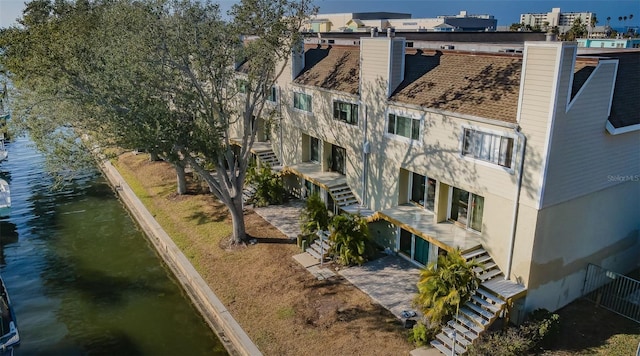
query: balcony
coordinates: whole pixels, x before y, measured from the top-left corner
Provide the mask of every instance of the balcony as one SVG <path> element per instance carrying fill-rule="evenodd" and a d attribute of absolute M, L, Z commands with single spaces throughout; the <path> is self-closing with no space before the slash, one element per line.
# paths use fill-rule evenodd
<path fill-rule="evenodd" d="M 458 247 L 463 251 L 467 251 L 481 246 L 481 240 L 479 234 L 460 227 L 450 222 L 446 222 L 436 223 L 433 213 L 414 205 L 406 204 L 377 212 L 374 217 L 378 220 L 381 219 L 388 221 L 416 235 L 421 237 L 443 249 L 450 251 Z"/>

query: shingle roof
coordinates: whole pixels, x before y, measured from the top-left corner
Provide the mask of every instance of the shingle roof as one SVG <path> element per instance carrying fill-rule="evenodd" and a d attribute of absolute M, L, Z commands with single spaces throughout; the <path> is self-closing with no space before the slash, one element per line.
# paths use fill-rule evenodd
<path fill-rule="evenodd" d="M 319 87 L 344 92 L 351 94 L 358 94 L 359 90 L 359 76 L 360 72 L 359 53 L 359 47 L 351 46 L 317 46 L 319 47 L 307 49 L 305 53 L 305 67 L 302 72 L 294 81 L 295 83 Z"/>
<path fill-rule="evenodd" d="M 598 59 L 596 58 L 583 59 L 578 57 L 575 64 L 574 71 L 574 76 L 572 86 L 571 98 L 573 99 L 582 86 L 586 81 L 591 74 L 595 69 L 598 63 Z"/>
<path fill-rule="evenodd" d="M 396 90 L 390 99 L 394 101 L 421 106 L 510 122 L 516 121 L 522 58 L 502 55 L 482 55 L 423 50 L 417 49 L 407 53 L 405 79 Z"/>
<path fill-rule="evenodd" d="M 405 78 L 389 99 L 398 102 L 509 122 L 515 122 L 516 118 L 522 62 L 522 56 L 481 53 L 455 52 L 414 49 L 408 48 L 405 57 Z M 339 91 L 351 94 L 359 94 L 359 46 L 350 46 L 330 45 L 307 48 L 305 55 L 305 67 L 300 75 L 295 79 L 295 83 Z M 619 59 L 618 73 L 609 121 L 617 128 L 636 124 L 640 124 L 640 91 L 637 86 L 640 81 L 640 51 L 630 52 L 608 53 L 600 55 Z M 572 92 L 574 96 L 594 70 L 598 59 L 577 57 Z"/>
<path fill-rule="evenodd" d="M 640 51 L 631 52 L 609 53 L 606 57 L 615 58 L 619 60 L 618 72 L 615 84 L 615 88 L 609 120 L 614 127 L 618 128 L 627 126 L 640 124 Z"/>

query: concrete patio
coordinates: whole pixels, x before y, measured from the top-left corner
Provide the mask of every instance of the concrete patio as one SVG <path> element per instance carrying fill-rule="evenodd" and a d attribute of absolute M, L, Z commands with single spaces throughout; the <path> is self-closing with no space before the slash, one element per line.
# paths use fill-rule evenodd
<path fill-rule="evenodd" d="M 415 311 L 418 315 L 412 319 L 418 320 L 420 316 L 419 312 L 413 308 L 412 302 L 417 292 L 417 288 L 416 283 L 418 282 L 420 269 L 408 261 L 398 256 L 389 255 L 364 264 L 365 265 L 351 267 L 341 270 L 338 273 L 377 302 L 390 311 L 400 319 L 404 319 L 402 315 L 402 311 Z"/>
<path fill-rule="evenodd" d="M 392 312 L 397 318 L 402 319 L 402 311 L 413 310 L 412 301 L 417 290 L 416 284 L 419 277 L 419 267 L 400 257 L 391 255 L 374 260 L 363 265 L 341 269 L 337 273 L 368 295 L 376 302 Z M 295 238 L 300 232 L 300 213 L 304 206 L 303 201 L 295 200 L 282 205 L 257 208 L 253 210 L 278 229 L 289 238 Z M 320 266 L 320 262 L 304 252 L 293 257 L 297 261 L 318 279 L 331 278 L 335 273 L 324 266 Z"/>

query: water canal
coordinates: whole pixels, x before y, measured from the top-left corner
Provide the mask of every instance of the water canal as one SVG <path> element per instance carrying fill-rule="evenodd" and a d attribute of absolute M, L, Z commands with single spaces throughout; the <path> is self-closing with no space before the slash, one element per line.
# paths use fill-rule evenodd
<path fill-rule="evenodd" d="M 0 176 L 11 184 L 12 209 L 9 216 L 0 217 L 0 269 L 16 312 L 21 339 L 15 355 L 223 355 L 227 352 L 182 291 L 177 283 L 99 173 L 95 171 L 77 179 L 62 190 L 51 190 L 52 182 L 45 173 L 43 159 L 25 138 L 19 138 L 8 144 L 9 159 L 0 164 Z"/>

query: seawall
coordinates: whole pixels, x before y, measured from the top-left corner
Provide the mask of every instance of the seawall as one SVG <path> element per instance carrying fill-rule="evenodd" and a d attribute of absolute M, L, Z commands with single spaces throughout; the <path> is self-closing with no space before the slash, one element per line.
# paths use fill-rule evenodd
<path fill-rule="evenodd" d="M 159 254 L 172 271 L 204 318 L 211 328 L 218 336 L 231 355 L 263 355 L 256 346 L 203 279 L 165 231 L 161 227 L 134 193 L 117 170 L 109 161 L 103 161 L 100 167 L 109 182 L 116 190 L 120 198 L 141 227 Z"/>

